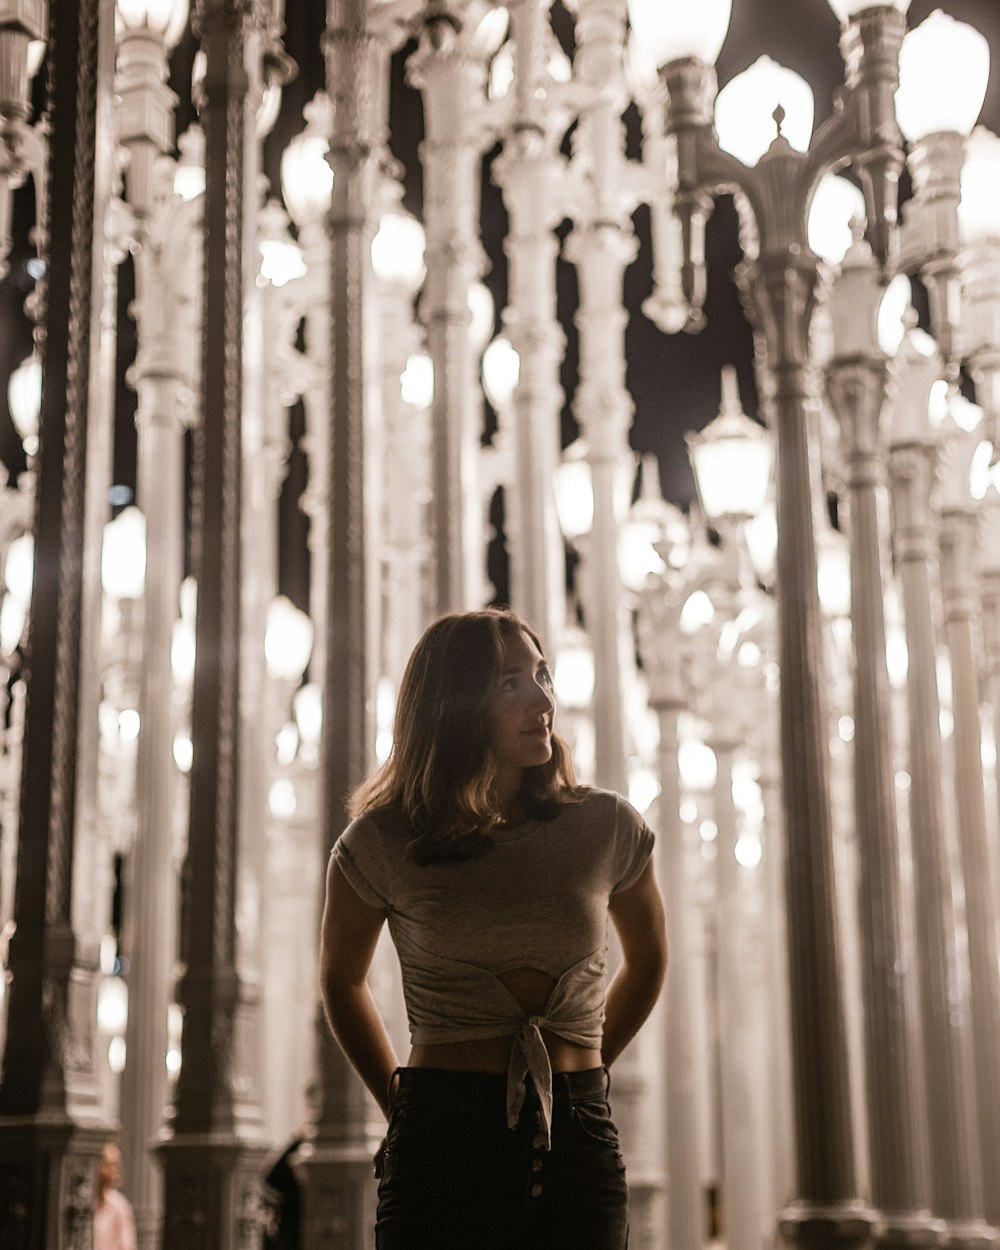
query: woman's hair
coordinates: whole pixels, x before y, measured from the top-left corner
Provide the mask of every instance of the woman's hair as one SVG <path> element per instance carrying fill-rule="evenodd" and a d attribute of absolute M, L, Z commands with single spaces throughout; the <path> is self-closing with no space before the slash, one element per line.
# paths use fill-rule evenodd
<path fill-rule="evenodd" d="M 403 814 L 415 833 L 410 848 L 418 863 L 477 858 L 492 845 L 491 832 L 503 818 L 495 791 L 489 746 L 490 726 L 487 704 L 500 678 L 505 642 L 524 632 L 542 652 L 540 641 L 531 629 L 510 610 L 489 609 L 444 615 L 432 624 L 416 644 L 405 670 L 398 697 L 392 751 L 383 766 L 355 790 L 349 803 L 351 817 L 390 806 Z M 582 794 L 576 783 L 569 751 L 563 740 L 552 734 L 552 756 L 546 764 L 525 768 L 518 800 L 526 816 L 551 820 L 564 803 L 577 801 Z"/>

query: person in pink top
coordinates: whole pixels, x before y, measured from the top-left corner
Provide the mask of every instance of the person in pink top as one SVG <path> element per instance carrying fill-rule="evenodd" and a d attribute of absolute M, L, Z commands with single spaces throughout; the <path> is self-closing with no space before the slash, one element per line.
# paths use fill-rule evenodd
<path fill-rule="evenodd" d="M 121 1152 L 116 1144 L 109 1142 L 103 1148 L 100 1162 L 93 1226 L 93 1250 L 136 1250 L 136 1232 L 131 1204 L 119 1190 L 122 1178 Z"/>

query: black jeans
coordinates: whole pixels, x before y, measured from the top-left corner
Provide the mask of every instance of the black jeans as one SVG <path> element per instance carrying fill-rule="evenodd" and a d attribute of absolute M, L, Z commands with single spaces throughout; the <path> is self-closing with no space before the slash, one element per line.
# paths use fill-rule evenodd
<path fill-rule="evenodd" d="M 539 1103 L 529 1078 L 527 1096 L 516 1131 L 506 1127 L 506 1075 L 402 1068 L 392 1106 L 379 1194 L 376 1234 L 376 1250 L 626 1250 L 628 1238 L 628 1198 L 624 1162 L 607 1099 L 607 1070 L 600 1068 L 577 1073 L 555 1074 L 551 1151 L 546 1151 L 539 1130 Z"/>

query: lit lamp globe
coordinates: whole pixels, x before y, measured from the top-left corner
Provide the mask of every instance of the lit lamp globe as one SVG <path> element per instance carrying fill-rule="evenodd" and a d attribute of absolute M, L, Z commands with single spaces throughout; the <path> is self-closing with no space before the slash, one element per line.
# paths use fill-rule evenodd
<path fill-rule="evenodd" d="M 167 48 L 174 48 L 186 29 L 189 11 L 189 0 L 117 0 L 117 15 L 120 29 L 136 35 L 146 32 L 161 39 Z"/>
<path fill-rule="evenodd" d="M 495 319 L 495 305 L 492 295 L 486 285 L 479 281 L 473 281 L 469 286 L 467 302 L 470 310 L 471 318 L 469 329 L 470 346 L 474 355 L 479 356 L 483 353 L 493 334 Z"/>
<path fill-rule="evenodd" d="M 423 225 L 411 214 L 400 209 L 384 214 L 380 221 L 379 228 L 372 241 L 372 260 L 374 272 L 379 280 L 391 286 L 398 286 L 409 292 L 416 293 L 423 281 L 425 273 L 425 234 Z"/>
<path fill-rule="evenodd" d="M 483 353 L 482 366 L 482 377 L 484 389 L 490 404 L 498 414 L 509 410 L 513 400 L 513 396 L 519 381 L 520 365 L 520 356 L 507 337 L 499 336 L 491 341 Z"/>
<path fill-rule="evenodd" d="M 878 332 L 879 315 L 884 293 L 879 276 L 879 268 L 869 245 L 861 236 L 861 228 L 858 224 L 856 235 L 844 258 L 830 294 L 829 309 L 833 333 L 833 356 L 836 361 L 882 357 Z"/>
<path fill-rule="evenodd" d="M 8 397 L 11 416 L 27 456 L 36 455 L 38 448 L 39 420 L 41 408 L 43 372 L 41 359 L 34 353 L 23 361 L 12 373 L 8 385 Z"/>
<path fill-rule="evenodd" d="M 104 527 L 101 570 L 102 586 L 106 595 L 116 601 L 141 599 L 144 590 L 146 567 L 146 518 L 137 506 L 127 507 Z"/>
<path fill-rule="evenodd" d="M 814 115 L 813 91 L 801 76 L 764 55 L 747 69 L 735 77 L 720 91 L 715 104 L 715 122 L 720 147 L 749 166 L 754 166 L 769 149 L 777 136 L 775 110 L 780 107 L 784 115 L 781 122 L 781 134 L 795 150 L 805 152 L 812 134 Z"/>
<path fill-rule="evenodd" d="M 715 63 L 727 35 L 731 18 L 732 0 L 697 0 L 696 4 L 688 0 L 628 0 L 628 14 L 634 36 L 658 65 L 692 58 L 707 64 Z"/>
<path fill-rule="evenodd" d="M 280 173 L 282 193 L 290 215 L 297 226 L 301 229 L 319 222 L 329 210 L 331 204 L 334 175 L 326 156 L 329 151 L 329 134 L 332 123 L 332 105 L 325 93 L 319 91 L 303 111 L 307 123 L 305 129 L 289 142 L 281 158 Z"/>
<path fill-rule="evenodd" d="M 593 695 L 595 678 L 593 649 L 588 635 L 577 626 L 568 626 L 563 632 L 557 650 L 556 662 L 553 677 L 555 694 L 558 706 L 570 710 L 584 711 L 590 706 Z"/>
<path fill-rule="evenodd" d="M 567 540 L 572 542 L 588 534 L 593 527 L 594 501 L 592 476 L 587 458 L 587 446 L 583 439 L 578 439 L 564 450 L 561 461 L 555 472 L 555 493 L 557 513 L 562 533 Z"/>
<path fill-rule="evenodd" d="M 961 198 L 958 209 L 959 224 L 963 239 L 968 243 L 989 239 L 1000 241 L 1000 137 L 985 127 L 976 127 L 965 144 L 965 158 L 961 175 Z"/>
<path fill-rule="evenodd" d="M 268 608 L 265 627 L 264 647 L 267 670 L 270 676 L 278 680 L 298 685 L 310 659 L 314 637 L 313 623 L 307 614 L 299 609 L 285 596 L 279 595 L 272 600 Z"/>
<path fill-rule="evenodd" d="M 736 373 L 732 366 L 724 366 L 722 374 L 722 401 L 719 414 L 702 432 L 686 435 L 688 450 L 700 499 L 706 515 L 711 520 L 746 520 L 756 515 L 764 504 L 769 484 L 773 454 L 772 441 L 767 431 L 743 412 L 739 397 Z"/>
<path fill-rule="evenodd" d="M 866 213 L 863 193 L 854 183 L 839 175 L 827 174 L 819 182 L 811 204 L 808 219 L 808 240 L 811 250 L 831 265 L 839 264 L 844 258 L 856 237 L 851 223 L 864 220 Z"/>
<path fill-rule="evenodd" d="M 985 38 L 973 27 L 937 10 L 904 37 L 899 55 L 899 85 L 895 99 L 898 124 L 907 141 L 913 143 L 939 133 L 970 134 L 981 111 L 988 83 L 990 67 L 989 46 Z"/>

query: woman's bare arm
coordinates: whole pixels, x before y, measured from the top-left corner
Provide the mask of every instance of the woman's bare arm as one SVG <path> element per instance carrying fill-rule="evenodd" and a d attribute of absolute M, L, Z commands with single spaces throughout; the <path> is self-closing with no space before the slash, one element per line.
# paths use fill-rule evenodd
<path fill-rule="evenodd" d="M 602 1061 L 609 1067 L 637 1032 L 653 1008 L 663 982 L 667 960 L 667 946 L 663 906 L 651 859 L 635 884 L 611 897 L 609 912 L 621 943 L 622 963 L 609 985 L 602 1048 Z"/>
<path fill-rule="evenodd" d="M 388 1119 L 387 1087 L 398 1060 L 366 980 L 386 914 L 363 903 L 332 857 L 328 867 L 320 949 L 320 976 L 322 999 L 330 1028 L 349 1061 Z"/>

